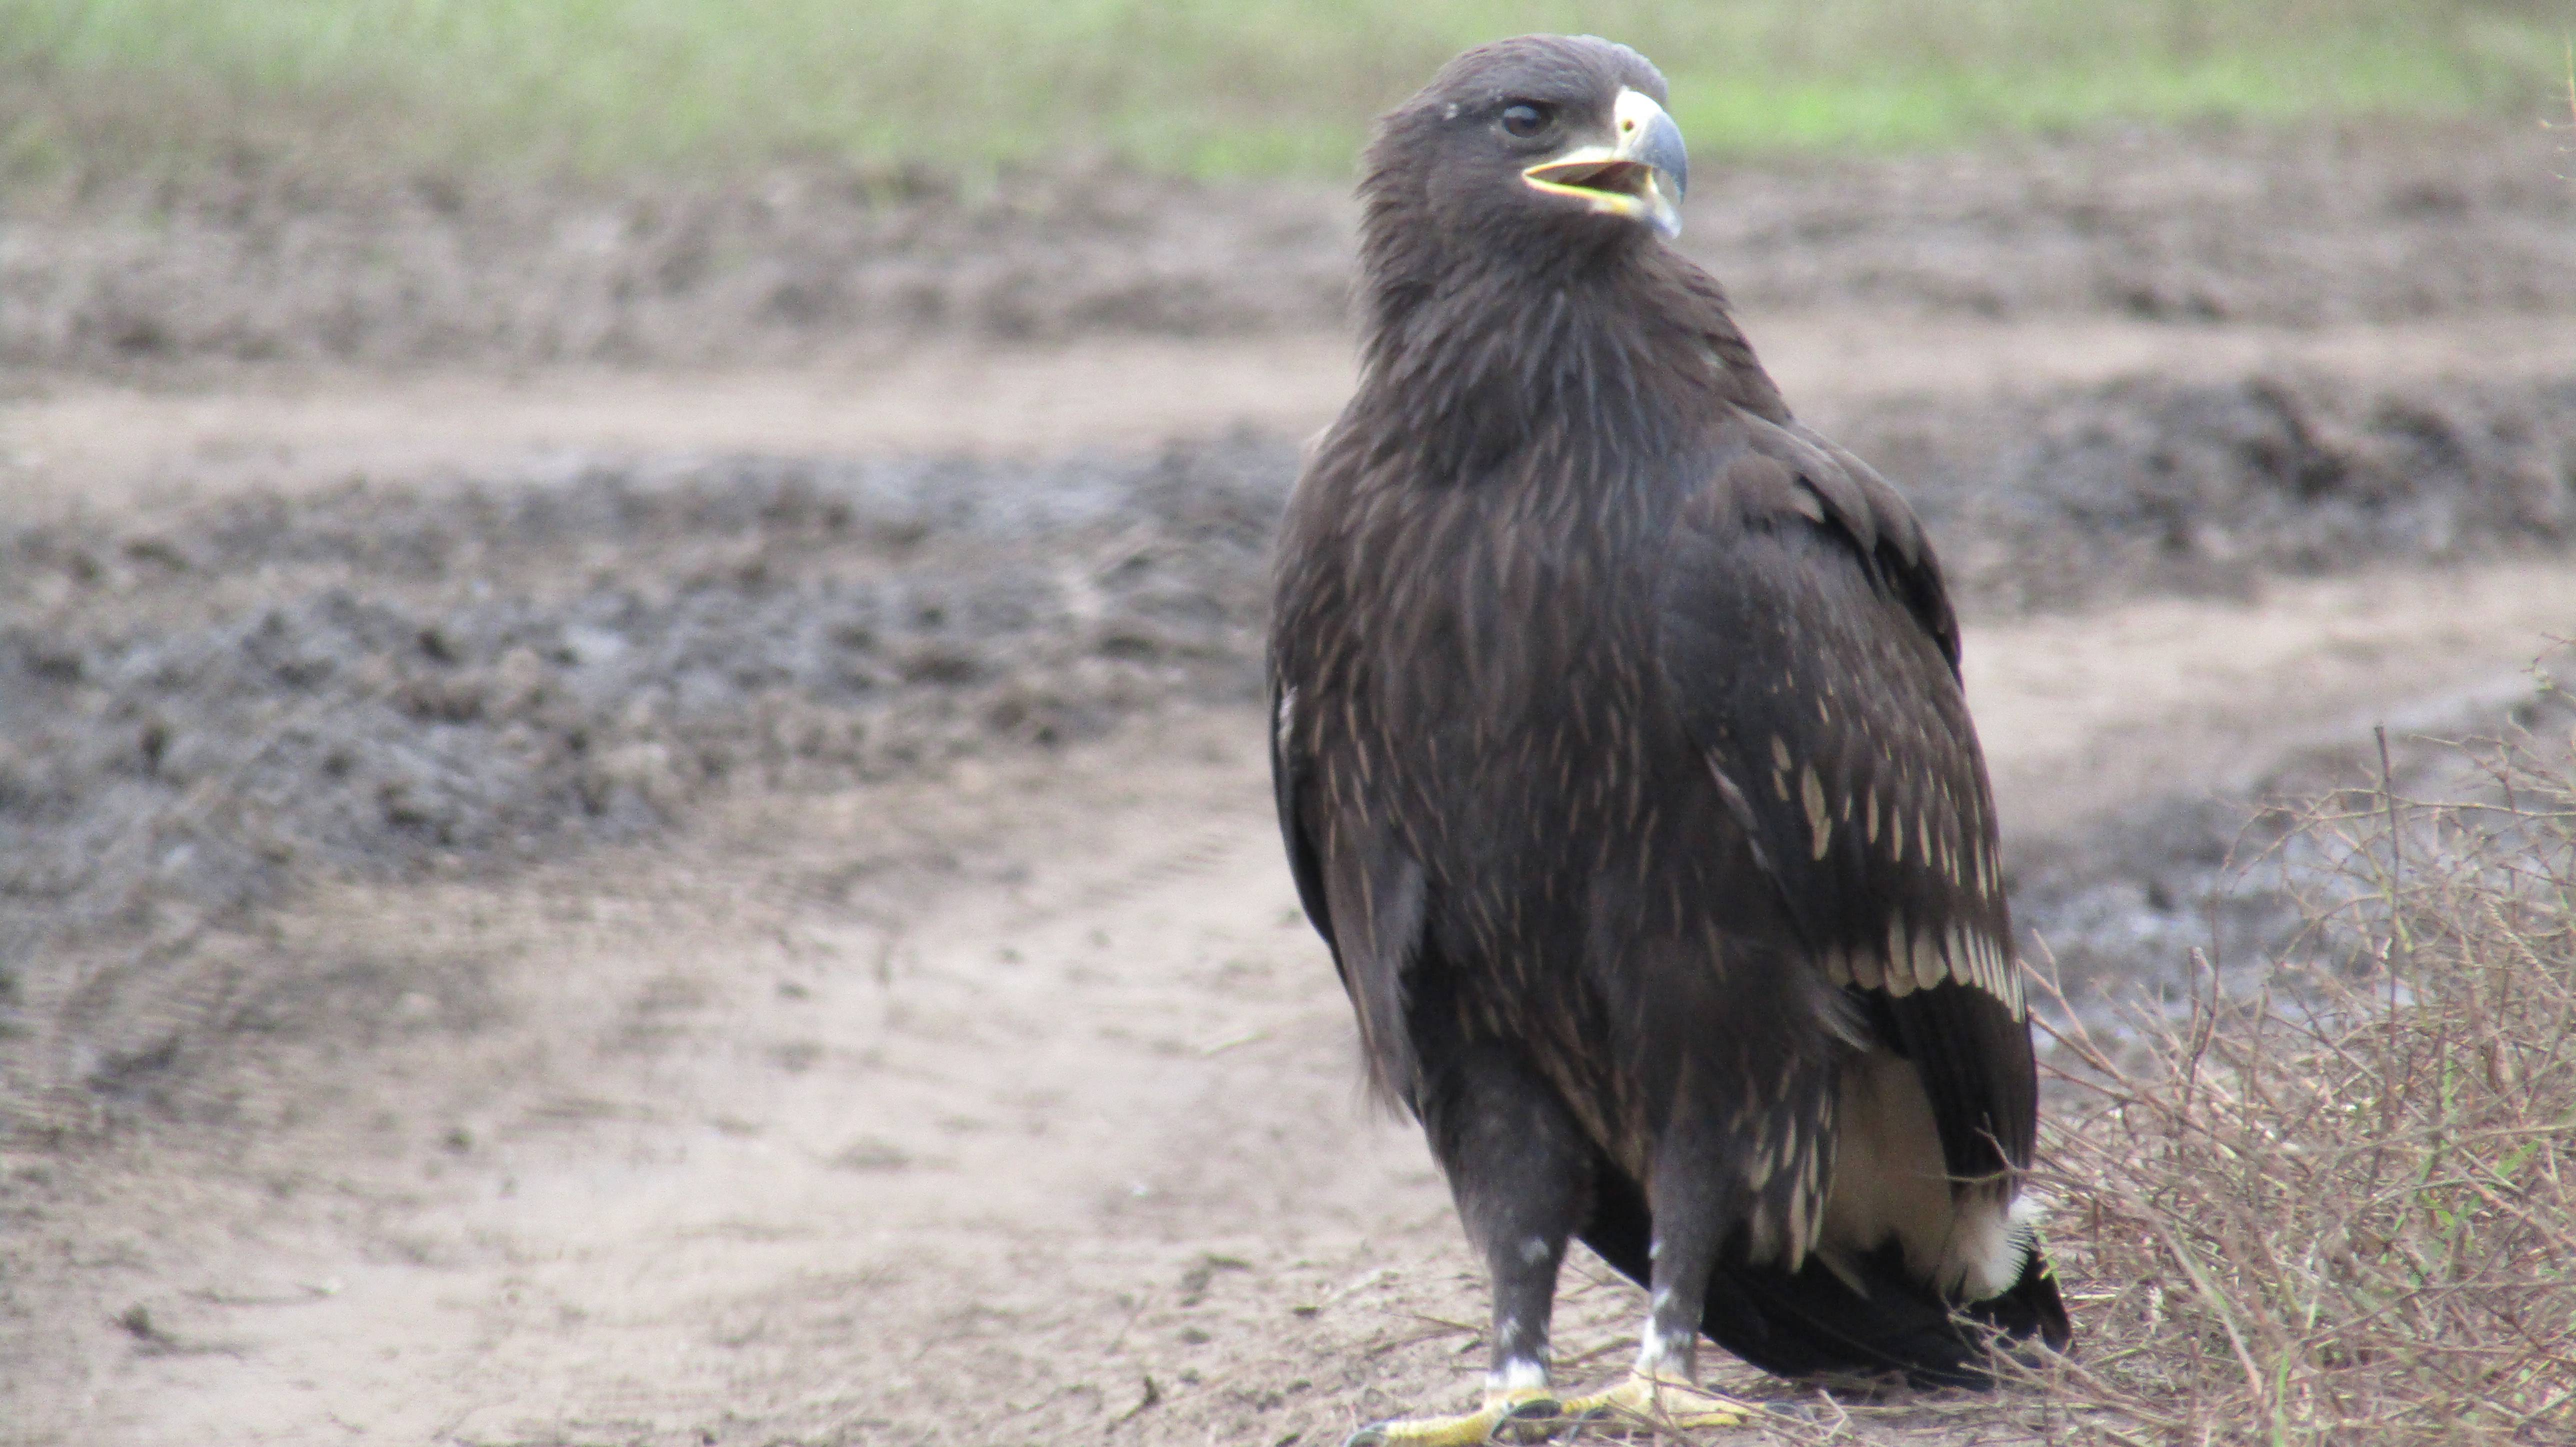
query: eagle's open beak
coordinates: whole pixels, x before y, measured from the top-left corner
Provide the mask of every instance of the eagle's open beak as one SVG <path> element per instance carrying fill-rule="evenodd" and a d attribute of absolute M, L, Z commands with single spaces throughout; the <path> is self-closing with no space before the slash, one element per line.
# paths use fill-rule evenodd
<path fill-rule="evenodd" d="M 1616 144 L 1583 146 L 1523 170 L 1524 182 L 1537 190 L 1583 200 L 1593 211 L 1645 222 L 1669 239 L 1681 230 L 1679 206 L 1687 180 L 1687 150 L 1677 125 L 1654 99 L 1636 90 L 1622 88 L 1614 106 Z"/>

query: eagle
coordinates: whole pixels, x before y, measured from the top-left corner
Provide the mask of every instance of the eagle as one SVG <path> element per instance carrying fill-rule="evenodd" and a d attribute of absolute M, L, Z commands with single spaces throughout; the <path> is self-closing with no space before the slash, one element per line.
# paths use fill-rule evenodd
<path fill-rule="evenodd" d="M 1593 37 L 1525 36 L 1465 51 L 1377 125 L 1360 182 L 1364 364 L 1356 394 L 1311 451 L 1281 525 L 1267 666 L 1275 805 L 1302 907 L 1331 950 L 1374 1088 L 1419 1120 L 1492 1285 L 1491 1366 L 1480 1411 L 1367 1426 L 1355 1445 L 1525 1440 L 1582 1417 L 1631 1412 L 1686 1426 L 1739 1422 L 1745 1407 L 1693 1385 L 1698 1336 L 1783 1376 L 1900 1375 L 1918 1385 L 1988 1382 L 1996 1342 L 2067 1343 L 2071 1327 L 2021 1199 L 2037 1128 L 2035 1062 L 2001 874 L 1996 809 L 1960 680 L 1961 634 L 1933 551 L 1906 500 L 1864 462 L 1795 419 L 1707 273 L 1673 249 L 1688 162 L 1660 72 L 1635 50 Z M 1560 1263 L 1578 1239 L 1650 1295 L 1634 1371 L 1603 1392 L 1562 1395 L 1550 1383 L 1549 1319 Z"/>

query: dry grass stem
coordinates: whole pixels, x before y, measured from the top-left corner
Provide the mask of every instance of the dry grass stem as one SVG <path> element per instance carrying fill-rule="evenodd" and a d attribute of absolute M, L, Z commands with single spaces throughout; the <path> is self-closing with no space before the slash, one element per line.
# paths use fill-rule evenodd
<path fill-rule="evenodd" d="M 2072 1440 L 2303 1443 L 2564 1443 L 2576 1422 L 2576 866 L 2576 748 L 2562 694 L 2540 711 L 2547 730 L 2462 748 L 2481 768 L 2470 797 L 2442 802 L 2401 798 L 2383 756 L 2378 788 L 2320 802 L 2275 849 L 2293 852 L 2310 926 L 2257 990 L 2230 992 L 2199 959 L 2189 1000 L 2130 1012 L 2121 1031 L 2087 1030 L 2063 1000 L 2049 1034 L 2072 1107 L 2058 1110 L 2044 1145 L 2048 1191 L 2059 1203 L 2050 1243 L 2079 1307 L 2080 1356 L 2038 1370 Z"/>

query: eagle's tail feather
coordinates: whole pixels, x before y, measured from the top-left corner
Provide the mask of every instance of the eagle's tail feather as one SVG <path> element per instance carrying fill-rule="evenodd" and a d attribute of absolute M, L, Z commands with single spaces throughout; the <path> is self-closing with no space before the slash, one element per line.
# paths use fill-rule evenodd
<path fill-rule="evenodd" d="M 1723 1267 L 1712 1284 L 1703 1328 L 1715 1342 L 1759 1368 L 1785 1376 L 1902 1373 L 1911 1385 L 1983 1387 L 1994 1383 L 1988 1347 L 2035 1339 L 2055 1349 L 2069 1341 L 2072 1331 L 2053 1276 L 2039 1252 L 2032 1250 L 2015 1285 L 1991 1300 L 1958 1308 L 1909 1276 L 1895 1242 L 1848 1263 L 1851 1281 L 1813 1259 L 1795 1274 L 1772 1266 Z"/>
<path fill-rule="evenodd" d="M 2037 1341 L 2057 1350 L 2071 1340 L 2071 1326 L 2053 1274 L 2034 1243 L 2016 1283 L 1998 1296 L 1961 1309 L 1907 1273 L 1900 1245 L 1892 1241 L 1878 1251 L 1844 1259 L 1840 1273 L 1813 1256 L 1795 1273 L 1774 1266 L 1722 1265 L 1711 1283 L 1702 1329 L 1720 1346 L 1759 1368 L 1788 1377 L 1901 1374 L 1917 1387 L 1993 1385 L 1990 1345 Z M 1614 1268 L 1642 1284 L 1648 1279 L 1651 1226 L 1641 1200 L 1619 1180 L 1602 1193 L 1583 1239 Z"/>

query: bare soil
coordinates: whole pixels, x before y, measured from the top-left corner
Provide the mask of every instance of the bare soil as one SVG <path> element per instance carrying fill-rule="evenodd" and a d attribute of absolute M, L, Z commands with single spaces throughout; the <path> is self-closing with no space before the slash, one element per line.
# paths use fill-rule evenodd
<path fill-rule="evenodd" d="M 319 888 L 201 946 L 187 987 L 138 1010 L 195 1051 L 147 1112 L 69 1071 L 44 1093 L 32 1129 L 12 1156 L 14 1420 L 29 1441 L 829 1442 L 1332 1441 L 1368 1417 L 1469 1396 L 1481 1364 L 1481 1288 L 1414 1133 L 1360 1103 L 1345 1007 L 1275 858 L 1255 711 L 1173 712 L 1060 758 L 1022 752 L 818 797 L 739 791 L 677 843 L 600 850 L 498 879 Z M 2218 682 L 2259 661 L 2284 678 L 2324 679 L 2307 725 L 2327 730 L 2341 701 L 2448 686 L 2453 709 L 2510 679 L 2534 617 L 2569 617 L 2576 582 L 2510 570 L 2469 579 L 2373 578 L 2376 593 L 2455 605 L 2449 624 L 2397 606 L 2357 624 L 2348 583 L 2301 588 L 2264 606 L 2156 603 L 2108 618 L 2097 662 L 2124 675 Z M 2065 726 L 2052 627 L 1987 629 L 1976 695 L 2010 805 L 2101 757 L 2101 738 Z M 2032 1403 L 1835 1401 L 1719 1365 L 1716 1379 L 1809 1424 L 1853 1412 L 1872 1441 L 2024 1440 Z M 1606 1375 L 1632 1347 L 1636 1294 L 1582 1267 L 1559 1335 L 1576 1374 Z M 2190 727 L 2120 740 L 2142 782 L 2211 766 L 2209 733 Z M 2140 720 L 2217 724 L 2230 689 L 2150 691 Z"/>
<path fill-rule="evenodd" d="M 1238 430 L 1299 439 L 1329 423 L 1355 378 L 1352 341 L 1339 331 L 1206 338 L 1104 337 L 1021 347 L 946 338 L 829 366 L 660 370 L 558 365 L 505 374 L 448 367 L 383 374 L 309 368 L 229 369 L 215 387 L 52 376 L 0 401 L 0 486 L 23 514 L 49 504 L 115 507 L 221 492 L 301 492 L 348 483 L 483 479 L 580 462 L 628 462 L 686 456 L 852 457 L 924 454 L 1034 463 L 1078 452 L 1121 454 Z M 2105 314 L 2008 320 L 1969 316 L 1904 317 L 1848 306 L 1743 310 L 1767 365 L 1809 418 L 1834 433 L 1892 423 L 1892 405 L 1916 400 L 1932 408 L 2083 392 L 2134 377 L 2199 388 L 2303 376 L 2374 395 L 2471 378 L 2486 388 L 2550 382 L 2576 372 L 2576 327 L 2566 315 L 2469 313 L 2373 325 L 2174 324 Z"/>
<path fill-rule="evenodd" d="M 1200 337 L 1314 331 L 1346 320 L 1353 211 L 1342 186 L 1200 187 L 1087 168 L 1013 174 L 970 188 L 937 176 L 792 169 L 743 180 L 605 186 L 444 175 L 366 175 L 245 156 L 232 170 L 144 180 L 76 175 L 0 198 L 0 364 L 57 372 L 169 374 L 221 363 L 716 366 L 874 355 L 930 336 L 1022 341 L 1122 334 Z M 2404 131 L 2383 126 L 2094 135 L 1922 159 L 1699 167 L 1684 241 L 1756 312 L 1862 306 L 1872 313 L 2034 319 L 2062 314 L 2311 326 L 2477 313 L 2561 317 L 2576 309 L 2576 206 L 2561 137 L 2540 126 L 2461 125 Z"/>
<path fill-rule="evenodd" d="M 0 1442 L 1329 1443 L 1362 1419 L 1471 1395 L 1483 1307 L 1440 1187 L 1411 1131 L 1360 1107 L 1346 1011 L 1275 856 L 1254 699 L 1265 545 L 1299 447 L 1349 381 L 1338 325 L 1348 215 L 1329 197 L 1019 178 L 985 199 L 800 174 L 771 187 L 601 198 L 409 177 L 397 184 L 253 173 L 169 189 L 21 197 L 0 244 L 0 348 L 21 365 L 0 405 Z M 1996 771 L 2022 922 L 2093 996 L 2162 985 L 2217 919 L 2255 948 L 2278 907 L 2224 871 L 2266 793 L 2376 766 L 2366 739 L 2481 726 L 2527 703 L 2530 661 L 2576 627 L 2576 218 L 2546 145 L 2520 136 L 2351 133 L 2093 139 L 1969 157 L 1704 177 L 1694 224 L 1795 401 L 1913 492 L 1968 602 L 1970 693 Z M 1719 1372 L 1780 1410 L 1773 1437 L 1852 1421 L 1867 1440 L 2021 1441 L 2045 1426 L 2035 1401 L 1839 1400 Z M 1578 1377 L 1614 1371 L 1637 1303 L 1586 1266 L 1561 1336 Z M 803 267 L 826 279 L 810 314 L 771 306 Z"/>

